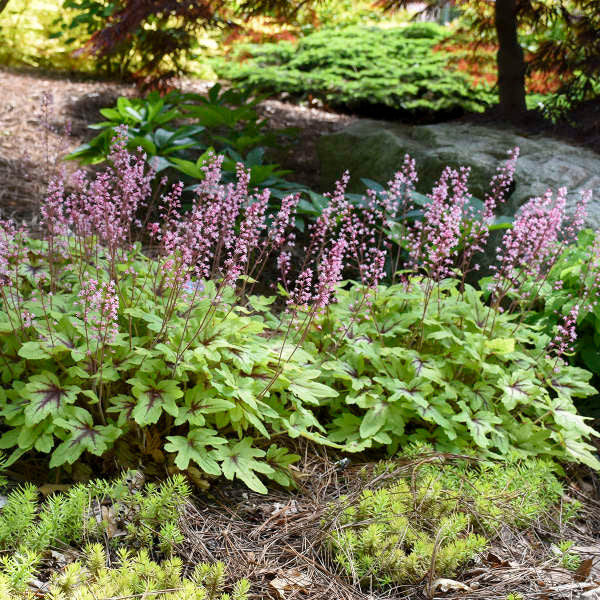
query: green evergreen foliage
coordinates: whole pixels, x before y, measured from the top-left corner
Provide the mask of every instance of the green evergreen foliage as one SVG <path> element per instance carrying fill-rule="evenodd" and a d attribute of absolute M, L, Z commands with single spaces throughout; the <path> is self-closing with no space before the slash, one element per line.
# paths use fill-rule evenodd
<path fill-rule="evenodd" d="M 27 600 L 37 597 L 29 585 L 44 567 L 47 550 L 56 549 L 82 550 L 82 559 L 69 563 L 63 568 L 52 573 L 44 591 L 45 597 L 54 600 L 94 600 L 142 595 L 174 600 L 246 600 L 250 585 L 245 579 L 235 582 L 230 594 L 224 593 L 226 580 L 224 564 L 197 564 L 189 576 L 183 577 L 183 561 L 175 555 L 176 546 L 184 539 L 179 527 L 182 511 L 191 491 L 180 474 L 159 484 L 143 484 L 143 477 L 139 471 L 131 471 L 114 481 L 97 480 L 84 484 L 77 484 L 67 491 L 56 493 L 41 501 L 35 486 L 29 485 L 10 491 L 0 514 L 0 597 L 4 600 Z M 155 562 L 156 557 L 164 557 L 164 562 Z"/>
<path fill-rule="evenodd" d="M 596 468 L 600 466 L 594 447 L 585 440 L 597 434 L 575 410 L 573 399 L 593 395 L 596 391 L 589 385 L 590 373 L 579 368 L 559 364 L 546 353 L 550 337 L 533 326 L 520 323 L 520 314 L 497 311 L 485 305 L 481 293 L 466 284 L 461 292 L 459 281 L 449 279 L 435 283 L 425 279 L 380 288 L 365 300 L 364 291 L 357 287 L 339 291 L 337 300 L 309 334 L 305 346 L 315 355 L 328 357 L 313 366 L 321 371 L 320 381 L 338 392 L 337 397 L 323 401 L 322 422 L 329 424 L 329 439 L 342 444 L 349 451 L 386 446 L 391 453 L 414 440 L 430 441 L 438 449 L 463 452 L 474 446 L 483 455 L 504 457 L 515 451 L 521 456 L 542 456 L 581 461 Z"/>
<path fill-rule="evenodd" d="M 124 548 L 120 549 L 115 560 L 108 566 L 105 551 L 101 544 L 96 543 L 86 547 L 82 559 L 68 564 L 63 570 L 52 575 L 45 597 L 51 600 L 103 600 L 111 598 L 151 597 L 163 600 L 246 600 L 249 589 L 249 582 L 243 579 L 236 582 L 230 594 L 225 592 L 225 569 L 223 563 L 208 564 L 202 563 L 197 565 L 189 577 L 183 577 L 183 564 L 180 558 L 175 557 L 159 562 L 153 561 L 145 549 L 134 552 Z M 30 600 L 37 596 L 26 589 L 26 582 L 35 577 L 36 560 L 31 553 L 14 555 L 6 559 L 0 559 L 0 593 L 3 600 Z"/>
<path fill-rule="evenodd" d="M 577 554 L 571 553 L 570 550 L 574 545 L 574 542 L 570 540 L 564 540 L 558 544 L 558 548 L 561 553 L 560 558 L 560 562 L 563 567 L 570 570 L 576 571 L 580 566 L 582 561 L 581 557 Z"/>
<path fill-rule="evenodd" d="M 29 483 L 8 493 L 6 504 L 0 512 L 0 549 L 16 552 L 19 556 L 27 556 L 27 551 L 41 553 L 58 545 L 68 545 L 81 546 L 82 541 L 91 542 L 108 538 L 112 545 L 125 545 L 130 548 L 144 548 L 148 551 L 170 556 L 183 537 L 179 529 L 180 513 L 190 493 L 185 480 L 180 474 L 158 485 L 149 483 L 142 487 L 135 485 L 134 471 L 112 482 L 101 480 L 75 485 L 66 492 L 56 493 L 41 501 L 37 489 Z M 114 536 L 117 529 L 121 532 L 119 536 Z"/>
<path fill-rule="evenodd" d="M 541 517 L 560 500 L 563 490 L 550 462 L 539 460 L 518 461 L 514 460 L 500 463 L 478 463 L 474 466 L 465 461 L 443 464 L 441 460 L 424 460 L 405 476 L 398 478 L 378 489 L 364 489 L 356 501 L 343 497 L 333 506 L 323 523 L 331 528 L 328 541 L 337 561 L 346 573 L 364 583 L 379 585 L 419 583 L 429 573 L 431 577 L 454 577 L 460 569 L 484 550 L 500 527 L 508 525 L 525 528 Z M 382 464 L 381 469 L 393 469 L 394 464 Z M 570 519 L 572 510 L 562 518 Z"/>
<path fill-rule="evenodd" d="M 299 97 L 313 96 L 321 99 L 331 106 L 357 108 L 381 105 L 402 111 L 426 116 L 464 111 L 478 112 L 485 109 L 494 97 L 483 85 L 474 90 L 465 74 L 448 69 L 448 57 L 442 52 L 434 52 L 434 46 L 448 34 L 442 27 L 432 23 L 419 23 L 400 28 L 385 29 L 356 26 L 334 29 L 324 29 L 306 36 L 296 45 L 289 42 L 257 45 L 243 45 L 237 48 L 230 61 L 215 61 L 214 67 L 219 76 L 231 80 L 238 85 L 271 93 L 286 92 Z"/>

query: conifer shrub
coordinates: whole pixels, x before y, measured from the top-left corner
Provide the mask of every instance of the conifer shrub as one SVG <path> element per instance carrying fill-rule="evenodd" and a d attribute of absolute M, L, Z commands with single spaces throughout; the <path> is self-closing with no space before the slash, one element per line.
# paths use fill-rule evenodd
<path fill-rule="evenodd" d="M 417 23 L 406 27 L 386 29 L 355 26 L 333 29 L 324 29 L 307 35 L 296 44 L 289 42 L 280 42 L 276 44 L 240 45 L 229 61 L 219 60 L 213 64 L 219 76 L 230 80 L 238 85 L 273 93 L 285 92 L 301 98 L 309 96 L 320 99 L 329 105 L 354 109 L 372 106 L 384 106 L 408 113 L 432 117 L 436 115 L 468 111 L 481 112 L 494 100 L 491 92 L 485 87 L 473 88 L 467 75 L 447 68 L 448 56 L 442 52 L 434 52 L 434 47 L 448 34 L 442 27 L 432 23 Z"/>

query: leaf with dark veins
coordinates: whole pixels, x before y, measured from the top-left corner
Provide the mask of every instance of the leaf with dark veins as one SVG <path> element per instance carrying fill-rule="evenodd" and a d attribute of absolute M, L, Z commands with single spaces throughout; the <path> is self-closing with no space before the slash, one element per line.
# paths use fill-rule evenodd
<path fill-rule="evenodd" d="M 213 448 L 227 443 L 226 439 L 218 437 L 213 429 L 195 428 L 188 433 L 187 437 L 179 436 L 167 436 L 168 443 L 164 447 L 165 451 L 176 453 L 175 464 L 179 469 L 184 470 L 188 468 L 190 461 L 194 462 L 205 472 L 217 476 L 221 475 L 221 470 L 215 459 L 217 456 Z"/>
<path fill-rule="evenodd" d="M 241 480 L 251 489 L 259 493 L 267 493 L 267 489 L 256 475 L 256 473 L 262 473 L 269 476 L 274 474 L 274 469 L 268 465 L 255 459 L 264 457 L 266 452 L 252 446 L 253 442 L 252 438 L 246 437 L 234 445 L 229 445 L 219 449 L 219 452 L 223 459 L 222 466 L 223 475 L 230 480 L 236 477 Z"/>
<path fill-rule="evenodd" d="M 170 380 L 154 381 L 151 377 L 145 374 L 141 374 L 135 378 L 127 381 L 132 384 L 132 392 L 137 401 L 137 406 L 132 410 L 132 415 L 134 419 L 139 425 L 143 426 L 156 423 L 160 418 L 164 411 L 173 416 L 177 417 L 179 410 L 176 402 L 183 394 L 176 380 Z"/>
<path fill-rule="evenodd" d="M 186 422 L 193 426 L 201 426 L 205 424 L 205 419 L 204 415 L 229 411 L 235 407 L 235 403 L 222 397 L 217 397 L 217 391 L 213 388 L 208 389 L 203 385 L 198 384 L 192 388 L 187 390 L 185 394 L 185 403 L 180 409 L 175 424 L 177 426 L 186 423 Z"/>
<path fill-rule="evenodd" d="M 31 377 L 25 387 L 23 395 L 30 401 L 25 409 L 25 418 L 26 424 L 30 426 L 40 422 L 49 415 L 57 416 L 61 416 L 66 406 L 72 404 L 76 401 L 78 393 L 82 390 L 77 386 L 61 384 L 55 374 L 45 371 L 42 373 Z"/>
<path fill-rule="evenodd" d="M 72 464 L 86 451 L 100 457 L 122 433 L 121 429 L 113 425 L 100 425 L 94 426 L 92 415 L 84 409 L 79 407 L 70 407 L 68 418 L 59 418 L 55 420 L 55 425 L 68 431 L 69 435 L 56 449 L 51 456 L 50 469 L 66 463 Z"/>
<path fill-rule="evenodd" d="M 122 427 L 133 420 L 132 414 L 137 404 L 136 400 L 133 397 L 122 394 L 110 398 L 110 405 L 107 409 L 107 413 L 114 413 L 118 414 L 118 425 Z"/>

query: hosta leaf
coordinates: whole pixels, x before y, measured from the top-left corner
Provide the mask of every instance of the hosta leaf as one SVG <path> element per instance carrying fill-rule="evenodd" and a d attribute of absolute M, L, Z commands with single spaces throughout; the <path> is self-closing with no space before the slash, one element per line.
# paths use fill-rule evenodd
<path fill-rule="evenodd" d="M 222 445 L 227 443 L 226 439 L 215 436 L 216 432 L 211 429 L 195 428 L 190 430 L 187 437 L 181 436 L 167 436 L 168 443 L 164 447 L 166 451 L 176 453 L 175 463 L 179 469 L 184 470 L 188 468 L 190 461 L 194 462 L 205 472 L 217 476 L 221 474 L 221 470 L 215 458 L 218 455 L 212 450 L 206 450 L 209 448 Z"/>
<path fill-rule="evenodd" d="M 24 390 L 24 396 L 30 401 L 25 409 L 25 417 L 27 425 L 33 425 L 40 422 L 49 415 L 61 415 L 66 406 L 75 402 L 77 395 L 81 390 L 78 386 L 61 384 L 57 377 L 52 373 L 45 371 L 42 373 L 31 377 Z"/>
<path fill-rule="evenodd" d="M 237 478 L 241 480 L 251 489 L 259 493 L 267 493 L 268 490 L 257 476 L 256 473 L 261 473 L 271 477 L 274 473 L 274 469 L 264 462 L 256 460 L 256 458 L 263 458 L 266 454 L 263 450 L 253 447 L 253 439 L 248 437 L 233 445 L 224 446 L 218 450 L 222 459 L 221 468 L 225 477 L 230 480 Z"/>

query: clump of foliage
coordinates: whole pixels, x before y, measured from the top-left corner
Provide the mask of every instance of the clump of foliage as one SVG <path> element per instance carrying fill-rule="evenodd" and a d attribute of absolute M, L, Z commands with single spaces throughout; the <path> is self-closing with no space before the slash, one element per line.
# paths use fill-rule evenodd
<path fill-rule="evenodd" d="M 560 500 L 563 490 L 550 462 L 539 460 L 517 461 L 513 459 L 500 463 L 478 463 L 474 466 L 464 461 L 444 463 L 438 458 L 421 456 L 415 466 L 389 481 L 378 489 L 366 488 L 356 500 L 342 497 L 331 508 L 331 514 L 325 518 L 324 525 L 329 527 L 328 543 L 341 567 L 350 576 L 364 584 L 383 585 L 416 583 L 427 577 L 451 577 L 486 548 L 490 540 L 503 525 L 525 528 L 537 519 L 542 517 Z M 575 510 L 571 508 L 564 518 L 568 520 Z M 393 469 L 393 465 L 382 465 L 383 469 Z"/>
<path fill-rule="evenodd" d="M 324 29 L 308 35 L 295 44 L 284 42 L 276 44 L 242 45 L 235 49 L 231 62 L 216 61 L 214 67 L 220 76 L 246 87 L 274 93 L 286 92 L 301 98 L 311 95 L 332 106 L 356 108 L 365 108 L 369 106 L 385 106 L 408 113 L 429 116 L 466 111 L 483 111 L 493 98 L 486 88 L 474 89 L 465 74 L 447 69 L 447 56 L 442 52 L 433 52 L 434 47 L 447 35 L 442 27 L 432 23 L 421 23 L 399 28 L 385 29 L 356 26 L 334 29 Z"/>
<path fill-rule="evenodd" d="M 263 164 L 265 148 L 277 145 L 277 138 L 291 131 L 267 132 L 265 120 L 260 120 L 255 108 L 261 97 L 250 98 L 250 92 L 244 93 L 231 89 L 223 91 L 219 84 L 214 84 L 205 96 L 191 93 L 184 94 L 176 90 L 162 96 L 155 91 L 142 98 L 120 97 L 114 107 L 101 109 L 100 113 L 108 120 L 89 126 L 102 132 L 69 154 L 66 159 L 76 159 L 82 164 L 98 164 L 108 160 L 114 137 L 122 126 L 127 127 L 127 149 L 132 152 L 141 147 L 156 174 L 168 170 L 191 183 L 204 178 L 202 166 L 210 153 L 217 151 L 226 156 L 222 165 L 224 181 L 230 182 L 236 178 L 236 164 L 243 163 L 250 171 L 250 187 L 266 187 L 284 189 L 289 185 L 280 177 L 287 173 L 274 164 Z"/>
<path fill-rule="evenodd" d="M 600 290 L 600 280 L 598 276 L 598 269 L 600 265 L 600 239 L 595 231 L 587 229 L 579 232 L 577 243 L 559 247 L 543 282 L 530 281 L 531 291 L 537 291 L 538 300 L 527 320 L 537 323 L 548 333 L 558 327 L 565 329 L 564 349 L 571 363 L 586 368 L 594 374 L 593 383 L 597 386 L 600 381 L 600 358 L 598 352 L 598 337 L 600 329 L 600 319 L 597 304 L 597 297 Z M 599 409 L 592 403 L 586 401 L 586 413 L 599 417 Z"/>
<path fill-rule="evenodd" d="M 540 455 L 582 459 L 590 465 L 600 466 L 593 454 L 594 448 L 581 439 L 596 434 L 573 407 L 573 398 L 589 396 L 595 391 L 588 383 L 591 373 L 575 367 L 564 367 L 555 373 L 555 359 L 547 355 L 546 348 L 552 339 L 532 326 L 518 323 L 520 315 L 495 311 L 483 303 L 481 292 L 451 279 L 436 283 L 426 280 L 413 279 L 409 282 L 381 288 L 365 303 L 360 289 L 339 290 L 336 302 L 319 322 L 320 329 L 306 338 L 326 359 L 319 363 L 322 382 L 336 390 L 339 395 L 327 403 L 328 415 L 333 418 L 329 438 L 356 451 L 386 445 L 391 454 L 414 438 L 429 441 L 438 448 L 460 453 L 473 445 L 483 454 L 505 455 L 515 451 L 524 456 Z"/>
<path fill-rule="evenodd" d="M 75 178 L 76 190 L 68 196 L 57 182 L 42 210 L 45 229 L 44 239 L 35 239 L 11 223 L 2 223 L 0 343 L 2 348 L 0 407 L 4 428 L 0 447 L 13 449 L 9 463 L 32 450 L 51 455 L 50 468 L 72 463 L 87 452 L 100 457 L 111 451 L 121 456 L 121 446 L 138 448 L 143 454 L 164 462 L 161 447 L 174 455 L 175 465 L 185 470 L 192 460 L 206 473 L 241 479 L 255 490 L 266 491 L 256 474 L 261 473 L 286 486 L 291 483 L 286 467 L 297 458 L 274 444 L 263 449 L 271 432 L 289 431 L 296 436 L 321 427 L 302 403 L 332 391 L 313 381 L 319 373 L 302 368 L 307 356 L 295 346 L 307 324 L 283 341 L 263 314 L 274 299 L 253 295 L 253 276 L 260 275 L 268 257 L 287 247 L 297 197 L 287 197 L 267 229 L 268 192 L 248 192 L 249 174 L 240 166 L 237 184 L 221 184 L 220 160 L 207 167 L 191 210 L 184 214 L 179 211 L 182 185 L 178 184 L 158 202 L 160 221 L 152 221 L 152 206 L 148 204 L 153 173 L 125 150 L 125 139 L 121 137 L 110 158 L 111 166 L 91 183 L 81 173 Z M 321 276 L 316 279 L 318 297 L 310 301 L 316 311 L 328 298 L 335 283 Z M 148 230 L 155 258 L 147 257 L 133 239 Z"/>
<path fill-rule="evenodd" d="M 135 553 L 125 548 L 119 550 L 115 559 L 107 567 L 107 557 L 103 546 L 97 543 L 86 546 L 81 559 L 70 563 L 60 572 L 53 574 L 47 586 L 47 597 L 68 600 L 95 600 L 101 598 L 119 598 L 147 596 L 164 600 L 193 600 L 199 598 L 207 600 L 247 600 L 250 583 L 244 579 L 236 581 L 230 594 L 224 593 L 225 583 L 225 568 L 223 563 L 208 564 L 199 563 L 189 577 L 183 577 L 183 562 L 175 556 L 160 563 L 153 561 L 145 549 Z M 0 592 L 5 600 L 26 600 L 36 597 L 34 593 L 27 590 L 27 582 L 35 577 L 36 565 L 30 552 L 23 551 L 0 559 Z"/>
<path fill-rule="evenodd" d="M 95 57 L 117 69 L 119 74 L 131 76 L 142 87 L 168 86 L 168 81 L 174 76 L 187 72 L 201 45 L 202 34 L 208 30 L 219 31 L 244 28 L 253 17 L 261 15 L 278 18 L 291 18 L 306 4 L 306 0 L 244 0 L 234 3 L 223 0 L 176 3 L 162 0 L 150 3 L 137 0 L 64 0 L 64 9 L 75 9 L 78 13 L 75 17 L 65 22 L 62 29 L 65 33 L 74 28 L 85 27 L 89 37 L 78 53 Z"/>
<path fill-rule="evenodd" d="M 468 171 L 446 169 L 425 206 L 422 219 L 410 224 L 406 219 L 411 212 L 397 211 L 400 226 L 387 231 L 398 248 L 396 256 L 388 246 L 393 265 L 404 265 L 406 270 L 397 273 L 400 283 L 387 287 L 338 289 L 337 300 L 307 333 L 305 347 L 317 357 L 322 382 L 339 392 L 333 399 L 324 401 L 326 419 L 331 419 L 329 438 L 356 450 L 386 445 L 391 453 L 411 439 L 429 440 L 443 448 L 461 451 L 473 443 L 484 453 L 505 455 L 514 449 L 526 456 L 542 454 L 580 460 L 599 467 L 594 447 L 583 440 L 597 434 L 575 410 L 573 398 L 590 396 L 596 391 L 589 384 L 590 372 L 563 364 L 565 330 L 557 329 L 554 338 L 523 322 L 525 313 L 538 299 L 529 282 L 542 283 L 560 248 L 574 237 L 583 222 L 588 195 L 584 195 L 572 220 L 566 216 L 566 190 L 533 199 L 521 210 L 503 236 L 485 303 L 482 294 L 465 283 L 466 274 L 479 268 L 473 259 L 486 245 L 494 218 L 494 209 L 503 202 L 512 179 L 517 156 L 515 152 L 494 178 L 479 212 L 471 204 L 467 191 Z M 356 216 L 356 209 L 338 192 L 315 226 L 331 236 L 349 240 L 350 252 L 362 258 L 380 234 L 374 218 L 368 226 Z M 391 187 L 402 199 L 414 180 L 410 160 Z M 390 196 L 386 196 L 380 211 L 389 210 Z M 369 200 L 374 203 L 377 196 L 371 192 Z"/>
<path fill-rule="evenodd" d="M 67 491 L 53 494 L 41 503 L 38 491 L 31 483 L 10 491 L 0 514 L 0 550 L 24 553 L 28 551 L 42 554 L 50 548 L 59 545 L 81 546 L 83 542 L 92 542 L 109 539 L 112 547 L 123 546 L 145 548 L 148 552 L 170 556 L 183 538 L 179 526 L 181 513 L 190 492 L 183 476 L 178 474 L 158 485 L 151 483 L 143 485 L 143 477 L 139 471 L 132 471 L 113 481 L 96 480 L 85 484 L 76 484 Z"/>
<path fill-rule="evenodd" d="M 63 182 L 54 182 L 42 210 L 41 235 L 33 236 L 9 221 L 0 226 L 0 384 L 1 448 L 11 449 L 9 463 L 29 452 L 49 455 L 51 469 L 95 456 L 128 457 L 132 448 L 148 459 L 184 470 L 194 463 L 206 474 L 241 480 L 255 491 L 267 491 L 259 475 L 286 486 L 293 483 L 287 467 L 298 458 L 270 439 L 272 435 L 301 436 L 354 450 L 385 445 L 392 451 L 408 439 L 425 439 L 460 449 L 474 443 L 483 453 L 549 455 L 599 466 L 586 439 L 594 433 L 572 407 L 572 398 L 592 394 L 588 373 L 562 364 L 561 330 L 553 341 L 523 323 L 505 304 L 521 288 L 523 274 L 539 281 L 561 237 L 576 230 L 584 214 L 578 210 L 575 224 L 566 226 L 565 191 L 529 202 L 506 232 L 487 304 L 464 282 L 476 253 L 483 249 L 495 221 L 494 211 L 509 190 L 517 152 L 500 168 L 481 207 L 474 207 L 467 189 L 468 170 L 446 169 L 416 220 L 412 194 L 417 171 L 410 157 L 384 191 L 371 190 L 361 203 L 351 203 L 345 194 L 346 174 L 308 234 L 306 246 L 297 248 L 292 225 L 300 197 L 286 196 L 275 213 L 268 214 L 269 190 L 249 192 L 250 174 L 239 164 L 235 183 L 222 184 L 221 156 L 206 164 L 190 211 L 181 212 L 182 182 L 151 196 L 153 176 L 143 159 L 127 153 L 125 132 L 121 132 L 104 171 L 91 180 L 82 173 L 75 174 L 73 192 L 66 194 Z M 258 296 L 256 286 L 277 279 L 282 298 Z M 345 274 L 360 284 L 335 296 Z M 389 289 L 380 284 L 387 271 L 402 281 Z"/>
<path fill-rule="evenodd" d="M 570 549 L 574 546 L 574 542 L 570 540 L 562 540 L 557 546 L 558 550 L 560 553 L 560 562 L 563 567 L 570 570 L 576 571 L 581 564 L 582 560 L 580 555 L 570 552 Z"/>
<path fill-rule="evenodd" d="M 0 1 L 0 63 L 12 67 L 28 67 L 65 70 L 92 71 L 94 66 L 91 61 L 82 57 L 73 57 L 72 52 L 76 47 L 71 40 L 57 39 L 55 20 L 61 15 L 60 6 L 56 3 L 49 0 L 11 0 L 10 3 Z M 70 12 L 62 15 L 74 18 L 75 14 Z M 75 31 L 81 32 L 77 25 Z M 3 5 L 7 6 L 2 10 Z"/>
<path fill-rule="evenodd" d="M 96 480 L 85 484 L 76 484 L 67 491 L 53 494 L 41 501 L 36 488 L 30 484 L 10 491 L 0 514 L 0 590 L 3 599 L 25 599 L 34 597 L 27 584 L 44 568 L 48 549 L 66 547 L 83 551 L 82 559 L 72 562 L 52 574 L 44 589 L 48 597 L 81 600 L 148 594 L 161 598 L 211 598 L 215 600 L 229 598 L 245 599 L 250 585 L 241 579 L 234 584 L 231 596 L 224 593 L 225 573 L 223 563 L 197 565 L 190 577 L 182 578 L 183 563 L 176 555 L 177 546 L 183 541 L 180 522 L 190 490 L 182 475 L 176 475 L 158 485 L 151 483 L 144 484 L 144 478 L 140 471 L 130 471 L 113 481 Z M 161 563 L 154 561 L 160 557 L 166 559 Z"/>

